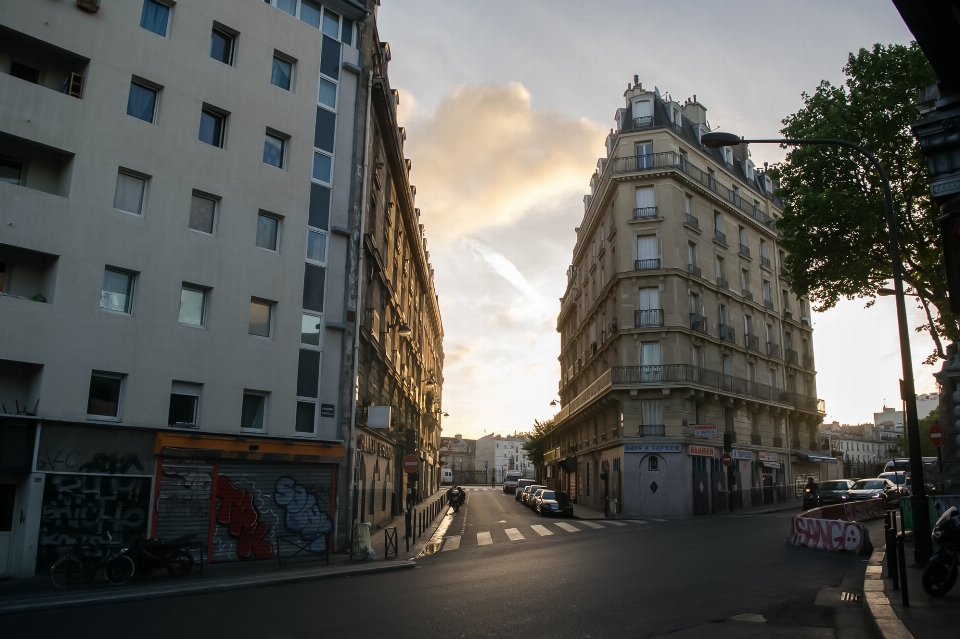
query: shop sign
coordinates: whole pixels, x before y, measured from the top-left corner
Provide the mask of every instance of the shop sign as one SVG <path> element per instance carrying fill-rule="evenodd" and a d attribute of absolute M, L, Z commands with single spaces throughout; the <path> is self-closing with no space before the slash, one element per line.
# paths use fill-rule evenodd
<path fill-rule="evenodd" d="M 392 458 L 392 446 L 379 441 L 368 435 L 362 434 L 358 436 L 358 451 L 374 454 L 379 457 L 388 458 Z"/>
<path fill-rule="evenodd" d="M 753 453 L 750 451 L 736 450 L 732 450 L 731 453 L 732 458 L 736 459 L 753 460 Z"/>
<path fill-rule="evenodd" d="M 680 444 L 652 444 L 650 445 L 624 445 L 624 453 L 681 453 L 682 449 Z"/>
<path fill-rule="evenodd" d="M 689 445 L 688 449 L 691 456 L 698 456 L 713 457 L 715 454 L 715 448 L 710 446 Z"/>
<path fill-rule="evenodd" d="M 711 424 L 693 424 L 694 432 L 694 436 L 697 438 L 716 438 L 718 435 L 718 426 Z"/>
<path fill-rule="evenodd" d="M 766 452 L 759 452 L 759 461 L 775 462 L 779 461 L 778 453 Z"/>

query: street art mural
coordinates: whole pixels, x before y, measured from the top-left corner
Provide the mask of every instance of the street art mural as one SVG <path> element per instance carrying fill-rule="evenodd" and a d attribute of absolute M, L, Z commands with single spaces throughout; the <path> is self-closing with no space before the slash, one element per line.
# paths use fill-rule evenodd
<path fill-rule="evenodd" d="M 242 559 L 265 559 L 273 556 L 273 547 L 265 538 L 272 527 L 263 520 L 259 511 L 254 505 L 254 494 L 235 487 L 227 476 L 219 476 L 217 482 L 217 495 L 219 503 L 216 514 L 216 523 L 226 525 L 229 536 L 236 539 L 235 554 Z"/>
<path fill-rule="evenodd" d="M 860 554 L 866 554 L 872 551 L 872 545 L 869 538 L 869 532 L 863 524 L 857 522 L 797 516 L 793 521 L 793 533 L 788 541 L 796 546 L 800 546 L 833 552 L 854 552 Z"/>
<path fill-rule="evenodd" d="M 59 557 L 75 547 L 91 556 L 103 556 L 111 546 L 121 546 L 126 542 L 146 535 L 149 509 L 151 479 L 144 477 L 81 475 L 75 474 L 48 474 L 45 481 L 38 544 L 37 569 L 44 572 Z"/>
<path fill-rule="evenodd" d="M 308 543 L 308 550 L 315 554 L 325 554 L 327 550 L 327 535 L 332 529 L 332 522 L 329 516 L 319 508 L 316 496 L 307 492 L 306 488 L 289 477 L 283 477 L 277 481 L 273 496 L 274 502 L 284 509 L 284 525 L 287 531 L 293 533 L 299 533 L 300 539 Z"/>

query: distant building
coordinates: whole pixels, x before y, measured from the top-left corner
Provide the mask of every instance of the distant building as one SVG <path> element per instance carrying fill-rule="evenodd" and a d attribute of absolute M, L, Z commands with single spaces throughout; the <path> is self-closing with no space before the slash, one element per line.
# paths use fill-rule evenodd
<path fill-rule="evenodd" d="M 449 468 L 455 472 L 464 471 L 471 471 L 475 469 L 476 440 L 468 439 L 464 439 L 461 434 L 457 434 L 453 437 L 441 437 L 440 442 L 440 463 L 442 467 Z"/>
<path fill-rule="evenodd" d="M 881 440 L 894 441 L 899 437 L 904 436 L 904 415 L 903 411 L 898 411 L 890 407 L 884 406 L 882 411 L 878 413 L 874 413 L 874 425 L 878 431 Z"/>
<path fill-rule="evenodd" d="M 895 452 L 895 440 L 880 437 L 882 432 L 873 424 L 868 423 L 853 425 L 841 425 L 836 421 L 830 424 L 822 425 L 820 429 L 821 439 L 821 449 L 831 451 L 834 456 L 842 456 L 844 461 L 859 463 L 873 463 L 883 461 L 894 456 Z"/>
<path fill-rule="evenodd" d="M 933 411 L 939 408 L 939 395 L 936 393 L 930 393 L 926 394 L 917 394 L 917 407 L 918 419 L 922 419 L 928 416 Z"/>
<path fill-rule="evenodd" d="M 501 481 L 507 470 L 518 470 L 522 472 L 524 477 L 533 477 L 534 469 L 522 447 L 527 440 L 525 436 L 504 436 L 492 434 L 483 437 L 476 441 L 476 448 L 474 468 L 478 470 L 494 470 L 496 481 Z"/>

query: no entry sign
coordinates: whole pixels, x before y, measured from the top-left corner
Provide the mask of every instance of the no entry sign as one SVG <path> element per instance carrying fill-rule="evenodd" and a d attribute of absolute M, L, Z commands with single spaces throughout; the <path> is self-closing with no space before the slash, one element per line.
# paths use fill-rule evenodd
<path fill-rule="evenodd" d="M 729 467 L 732 463 L 732 457 L 730 453 L 728 452 L 724 452 L 722 456 L 722 462 L 725 467 Z"/>
<path fill-rule="evenodd" d="M 943 441 L 943 433 L 942 429 L 938 424 L 934 423 L 931 428 L 929 437 L 932 444 L 936 447 L 940 447 Z"/>
<path fill-rule="evenodd" d="M 402 460 L 402 464 L 404 472 L 409 473 L 415 473 L 419 471 L 419 460 L 416 455 L 410 454 L 404 456 Z"/>

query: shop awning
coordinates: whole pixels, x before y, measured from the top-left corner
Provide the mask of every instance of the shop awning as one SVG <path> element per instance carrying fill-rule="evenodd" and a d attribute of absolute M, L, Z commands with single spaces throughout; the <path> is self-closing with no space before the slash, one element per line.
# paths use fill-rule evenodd
<path fill-rule="evenodd" d="M 814 463 L 819 463 L 836 464 L 838 463 L 837 459 L 827 455 L 820 455 L 812 453 L 798 452 L 794 453 L 799 457 Z"/>
<path fill-rule="evenodd" d="M 290 440 L 244 437 L 212 436 L 159 432 L 157 436 L 154 453 L 178 457 L 194 457 L 310 463 L 339 463 L 344 457 L 344 446 L 338 443 L 306 442 Z"/>

